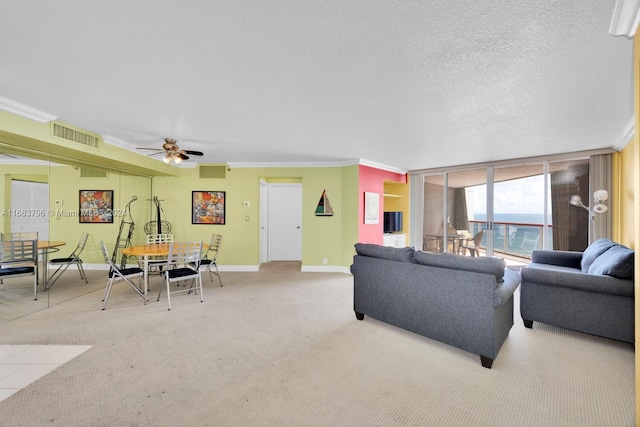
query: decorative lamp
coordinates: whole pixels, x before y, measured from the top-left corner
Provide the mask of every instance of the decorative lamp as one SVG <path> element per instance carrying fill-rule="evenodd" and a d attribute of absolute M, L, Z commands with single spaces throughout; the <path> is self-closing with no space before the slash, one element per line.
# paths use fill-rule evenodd
<path fill-rule="evenodd" d="M 605 190 L 598 190 L 594 192 L 594 199 L 592 207 L 588 207 L 583 204 L 580 196 L 576 195 L 571 196 L 571 198 L 569 202 L 571 205 L 583 208 L 589 212 L 589 216 L 591 220 L 595 220 L 595 214 L 600 214 L 604 213 L 608 211 L 608 207 L 604 203 L 608 198 L 608 192 Z"/>

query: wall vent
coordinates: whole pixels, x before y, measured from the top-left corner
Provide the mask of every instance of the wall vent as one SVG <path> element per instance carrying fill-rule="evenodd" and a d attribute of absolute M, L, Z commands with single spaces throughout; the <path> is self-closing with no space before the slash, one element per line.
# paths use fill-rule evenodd
<path fill-rule="evenodd" d="M 204 179 L 226 179 L 226 175 L 228 166 L 225 164 L 218 165 L 199 165 L 199 178 Z"/>
<path fill-rule="evenodd" d="M 80 177 L 83 178 L 107 178 L 108 174 L 107 171 L 98 169 L 93 169 L 84 167 L 80 167 Z"/>
<path fill-rule="evenodd" d="M 88 146 L 97 148 L 98 146 L 99 137 L 83 131 L 76 129 L 70 127 L 62 124 L 53 122 L 52 131 L 52 135 L 61 138 Z"/>

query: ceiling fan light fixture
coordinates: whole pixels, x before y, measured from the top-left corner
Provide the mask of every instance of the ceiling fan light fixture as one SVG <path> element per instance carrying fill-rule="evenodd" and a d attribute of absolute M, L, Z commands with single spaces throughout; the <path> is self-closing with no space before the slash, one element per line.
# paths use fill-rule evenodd
<path fill-rule="evenodd" d="M 174 155 L 173 158 L 174 163 L 177 164 L 181 164 L 182 162 L 182 158 L 179 156 Z"/>
<path fill-rule="evenodd" d="M 173 159 L 172 158 L 168 153 L 163 159 L 163 160 L 166 164 L 170 164 L 171 163 Z"/>

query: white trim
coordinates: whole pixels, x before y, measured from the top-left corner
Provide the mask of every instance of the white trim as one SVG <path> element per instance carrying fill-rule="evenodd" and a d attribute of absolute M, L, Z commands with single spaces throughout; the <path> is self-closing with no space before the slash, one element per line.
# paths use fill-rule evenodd
<path fill-rule="evenodd" d="M 23 117 L 37 121 L 43 123 L 47 123 L 57 119 L 57 117 L 48 113 L 44 112 L 28 106 L 6 98 L 0 96 L 0 109 L 19 115 Z"/>
<path fill-rule="evenodd" d="M 224 272 L 259 272 L 259 265 L 225 265 L 223 266 L 219 266 L 219 271 Z M 99 264 L 83 263 L 83 268 L 86 270 L 103 270 L 105 271 L 109 269 L 109 267 L 107 263 Z M 128 264 L 127 267 L 137 267 L 137 264 Z"/>
<path fill-rule="evenodd" d="M 332 167 L 342 167 L 356 165 L 360 165 L 372 167 L 379 169 L 401 174 L 407 173 L 407 171 L 405 170 L 363 159 L 349 159 L 345 160 L 332 162 L 293 162 L 289 163 L 267 162 L 227 162 L 227 165 L 231 168 L 293 168 Z"/>
<path fill-rule="evenodd" d="M 301 272 L 311 272 L 334 273 L 341 273 L 350 274 L 350 267 L 318 265 L 307 266 L 303 265 L 301 268 Z M 219 267 L 219 272 L 260 272 L 260 265 L 224 265 Z M 106 264 L 97 264 L 83 263 L 83 268 L 86 270 L 100 270 L 107 271 L 110 267 Z M 137 264 L 131 264 L 126 267 L 137 267 Z"/>
<path fill-rule="evenodd" d="M 632 139 L 634 137 L 635 129 L 635 117 L 632 117 L 627 126 L 618 140 L 618 142 L 613 144 L 612 148 L 616 149 L 617 151 L 621 151 Z"/>
<path fill-rule="evenodd" d="M 640 0 L 616 0 L 609 29 L 609 33 L 615 36 L 626 36 L 631 38 L 635 35 L 640 19 Z"/>
<path fill-rule="evenodd" d="M 320 273 L 340 273 L 351 274 L 349 267 L 337 266 L 316 265 L 308 266 L 303 265 L 301 268 L 301 272 Z"/>

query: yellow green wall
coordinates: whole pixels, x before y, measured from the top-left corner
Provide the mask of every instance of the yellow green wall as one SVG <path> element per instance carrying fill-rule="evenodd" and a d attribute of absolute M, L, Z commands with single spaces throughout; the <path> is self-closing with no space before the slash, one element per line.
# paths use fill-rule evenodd
<path fill-rule="evenodd" d="M 176 176 L 145 177 L 113 172 L 107 173 L 107 178 L 85 178 L 80 176 L 80 167 L 52 165 L 51 166 L 14 166 L 1 169 L 5 184 L 0 190 L 1 209 L 10 205 L 10 194 L 6 194 L 13 176 L 39 176 L 41 180 L 50 183 L 49 209 L 53 214 L 50 219 L 50 240 L 63 240 L 70 243 L 62 251 L 70 251 L 82 232 L 86 230 L 90 235 L 83 259 L 87 264 L 104 264 L 98 243 L 103 239 L 110 250 L 114 247 L 122 218 L 115 215 L 113 224 L 80 224 L 77 216 L 80 190 L 114 190 L 114 210 L 124 209 L 134 194 L 139 199 L 130 205 L 135 225 L 132 244 L 143 244 L 145 239 L 144 224 L 156 219 L 156 210 L 150 197 L 157 196 L 161 201 L 162 219 L 171 222 L 176 240 L 203 240 L 208 243 L 211 233 L 224 234 L 223 249 L 219 256 L 220 264 L 230 266 L 259 266 L 259 253 L 260 181 L 274 182 L 301 182 L 303 189 L 302 243 L 302 267 L 336 268 L 345 272 L 352 261 L 353 247 L 357 240 L 357 219 L 358 205 L 357 192 L 358 166 L 322 167 L 230 168 L 225 179 L 199 179 L 198 168 L 180 168 Z M 191 203 L 192 191 L 226 191 L 226 225 L 191 224 Z M 324 190 L 329 198 L 334 212 L 334 216 L 315 216 L 315 209 Z M 3 230 L 10 231 L 10 224 L 7 220 Z M 250 207 L 244 207 L 244 202 L 249 202 Z M 323 265 L 324 257 L 329 261 Z"/>
<path fill-rule="evenodd" d="M 357 207 L 357 200 L 344 202 L 343 192 L 349 190 L 352 185 L 344 183 L 345 176 L 350 179 L 349 170 L 357 170 L 357 165 L 348 167 L 288 168 L 230 168 L 225 179 L 198 179 L 198 168 L 181 169 L 179 177 L 153 177 L 154 194 L 163 200 L 164 218 L 172 223 L 174 235 L 180 240 L 195 240 L 204 239 L 207 243 L 211 233 L 223 234 L 224 240 L 219 259 L 221 265 L 259 265 L 259 255 L 260 179 L 270 182 L 301 182 L 303 189 L 302 236 L 302 266 L 320 266 L 324 257 L 328 259 L 328 266 L 349 266 L 351 259 L 347 264 L 343 255 L 345 247 L 354 246 L 353 233 L 343 232 L 344 228 L 357 227 L 357 223 L 350 225 L 344 223 L 345 214 L 348 219 Z M 191 201 L 192 191 L 226 191 L 226 225 L 191 224 Z M 324 189 L 334 210 L 334 216 L 315 216 L 315 209 Z M 249 202 L 250 207 L 244 207 L 244 202 Z M 248 215 L 249 221 L 244 220 Z"/>

